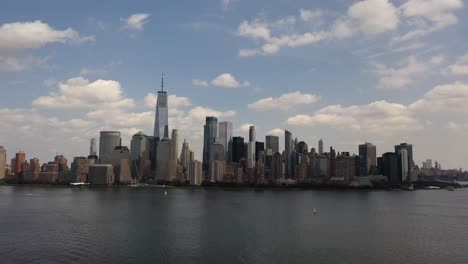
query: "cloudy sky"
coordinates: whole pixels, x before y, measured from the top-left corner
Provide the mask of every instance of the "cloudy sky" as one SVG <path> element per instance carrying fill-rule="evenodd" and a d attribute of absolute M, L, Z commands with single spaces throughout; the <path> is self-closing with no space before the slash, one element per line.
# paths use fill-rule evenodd
<path fill-rule="evenodd" d="M 393 150 L 393 145 L 403 142 L 413 143 L 415 160 L 418 164 L 427 157 L 442 162 L 442 166 L 468 169 L 468 54 L 468 13 L 463 0 L 320 0 L 291 0 L 113 1 L 112 5 L 98 1 L 29 1 L 17 0 L 2 4 L 0 11 L 0 144 L 7 147 L 9 158 L 18 150 L 27 151 L 27 158 L 37 157 L 46 162 L 59 152 L 69 157 L 89 154 L 89 138 L 98 137 L 100 130 L 118 130 L 122 132 L 124 144 L 129 144 L 130 135 L 140 130 L 152 135 L 154 118 L 155 92 L 159 89 L 161 72 L 165 74 L 165 86 L 169 94 L 170 127 L 179 129 L 180 141 L 186 137 L 200 160 L 204 118 L 209 114 L 234 123 L 235 135 L 247 136 L 248 124 L 255 124 L 259 140 L 269 133 L 280 135 L 282 146 L 284 128 L 313 147 L 323 137 L 326 148 L 332 146 L 339 151 L 357 152 L 357 144 L 367 141 L 376 144 L 379 154 Z"/>

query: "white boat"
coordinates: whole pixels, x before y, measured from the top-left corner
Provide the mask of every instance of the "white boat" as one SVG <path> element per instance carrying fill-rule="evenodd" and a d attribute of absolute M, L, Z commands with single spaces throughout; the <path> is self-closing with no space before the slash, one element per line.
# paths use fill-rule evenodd
<path fill-rule="evenodd" d="M 70 183 L 71 186 L 86 186 L 87 184 L 88 183 L 80 182 L 73 182 L 75 183 Z"/>

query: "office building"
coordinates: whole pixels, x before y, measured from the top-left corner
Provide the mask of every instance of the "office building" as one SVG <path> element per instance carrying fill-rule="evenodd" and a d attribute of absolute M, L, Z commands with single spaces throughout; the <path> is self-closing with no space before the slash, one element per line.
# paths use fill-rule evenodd
<path fill-rule="evenodd" d="M 113 167 L 114 179 L 116 184 L 124 185 L 132 183 L 132 178 L 131 171 L 132 159 L 130 151 L 127 146 L 116 146 L 112 154 L 112 158 L 111 163 Z"/>
<path fill-rule="evenodd" d="M 246 156 L 244 154 L 245 150 L 244 149 L 244 138 L 240 137 L 233 137 L 232 140 L 232 162 L 239 163 L 239 162 L 242 158 L 246 158 Z"/>
<path fill-rule="evenodd" d="M 120 132 L 116 131 L 101 131 L 100 133 L 99 146 L 99 162 L 102 164 L 110 164 L 111 160 L 112 153 L 115 147 L 120 146 L 121 144 L 121 136 Z"/>
<path fill-rule="evenodd" d="M 360 169 L 360 176 L 367 176 L 371 175 L 376 174 L 377 170 L 377 169 L 376 146 L 370 143 L 367 143 L 359 145 Z"/>
<path fill-rule="evenodd" d="M 273 154 L 272 161 L 271 169 L 272 173 L 272 179 L 275 180 L 283 179 L 283 158 L 281 154 L 282 153 L 277 152 Z"/>
<path fill-rule="evenodd" d="M 85 157 L 74 157 L 71 166 L 72 182 L 75 182 L 84 183 L 88 182 L 88 176 L 89 164 L 90 166 L 89 160 Z"/>
<path fill-rule="evenodd" d="M 318 143 L 318 153 L 319 155 L 323 155 L 323 142 L 322 138 L 321 138 Z"/>
<path fill-rule="evenodd" d="M 255 144 L 255 160 L 258 162 L 263 162 L 264 156 L 265 146 L 264 142 L 260 142 L 256 141 Z"/>
<path fill-rule="evenodd" d="M 410 181 L 409 174 L 410 176 L 409 163 L 409 157 L 407 149 L 403 148 L 400 148 L 397 153 L 398 155 L 398 162 L 399 178 L 401 182 L 405 182 Z"/>
<path fill-rule="evenodd" d="M 402 182 L 400 176 L 399 178 L 398 161 L 398 154 L 393 152 L 387 152 L 382 155 L 381 164 L 381 173 L 388 178 L 388 181 L 393 185 L 397 185 L 401 183 Z"/>
<path fill-rule="evenodd" d="M 200 185 L 202 182 L 202 166 L 201 162 L 197 160 L 193 160 L 190 164 L 189 177 L 189 181 L 191 185 Z"/>
<path fill-rule="evenodd" d="M 278 136 L 268 135 L 267 134 L 265 143 L 266 143 L 265 149 L 271 149 L 273 153 L 279 152 L 279 138 Z"/>
<path fill-rule="evenodd" d="M 229 142 L 232 137 L 232 130 L 233 130 L 231 122 L 220 122 L 219 125 L 218 138 L 218 142 L 222 144 L 224 146 L 224 150 L 227 152 L 228 152 L 229 146 Z"/>
<path fill-rule="evenodd" d="M 307 155 L 308 153 L 308 145 L 303 141 L 301 141 L 297 143 L 296 147 L 296 151 L 298 154 Z"/>
<path fill-rule="evenodd" d="M 182 145 L 182 148 L 180 158 L 180 163 L 182 167 L 182 172 L 183 174 L 188 176 L 188 172 L 190 167 L 190 165 L 193 160 L 193 153 L 190 149 L 189 143 L 184 139 L 184 141 Z"/>
<path fill-rule="evenodd" d="M 32 180 L 33 181 L 37 181 L 39 178 L 39 174 L 41 170 L 41 167 L 39 159 L 35 158 L 31 159 L 30 160 L 30 169 L 29 174 L 30 172 L 30 177 Z"/>
<path fill-rule="evenodd" d="M 114 175 L 113 168 L 111 164 L 94 164 L 89 166 L 89 170 L 88 179 L 90 184 L 95 185 L 110 185 L 114 184 Z"/>
<path fill-rule="evenodd" d="M 286 171 L 285 172 L 285 178 L 289 179 L 290 178 L 293 176 L 293 172 L 294 164 L 291 164 L 291 154 L 293 150 L 293 145 L 292 134 L 290 131 L 286 130 L 285 133 L 285 147 L 284 154 L 283 159 L 284 157 Z"/>
<path fill-rule="evenodd" d="M 141 131 L 133 135 L 131 141 L 131 147 L 130 152 L 131 150 L 132 168 L 132 178 L 139 182 L 146 182 L 150 178 L 151 174 L 150 148 L 150 144 L 149 137 Z"/>
<path fill-rule="evenodd" d="M 215 142 L 218 135 L 217 131 L 218 125 L 218 121 L 216 117 L 210 116 L 206 117 L 206 121 L 204 127 L 204 135 L 203 150 L 203 154 L 202 167 L 203 171 L 207 172 L 209 168 L 209 163 L 211 159 L 210 150 L 211 152 L 211 145 Z"/>
<path fill-rule="evenodd" d="M 90 150 L 89 155 L 92 156 L 96 156 L 97 154 L 97 149 L 96 138 L 91 138 L 90 143 Z"/>

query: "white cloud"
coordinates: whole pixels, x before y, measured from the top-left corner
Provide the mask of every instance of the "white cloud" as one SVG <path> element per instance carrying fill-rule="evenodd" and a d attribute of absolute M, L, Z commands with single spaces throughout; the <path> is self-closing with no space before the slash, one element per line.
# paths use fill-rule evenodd
<path fill-rule="evenodd" d="M 418 61 L 415 57 L 409 57 L 409 58 L 399 63 L 397 67 L 393 68 L 383 64 L 376 63 L 372 63 L 374 68 L 373 71 L 379 78 L 378 84 L 378 88 L 391 90 L 406 89 L 411 84 L 417 76 L 430 70 L 430 64 L 428 63 Z"/>
<path fill-rule="evenodd" d="M 284 130 L 280 128 L 276 128 L 274 129 L 273 129 L 267 132 L 267 135 L 272 135 L 280 137 L 284 136 Z"/>
<path fill-rule="evenodd" d="M 123 91 L 119 82 L 112 80 L 98 80 L 91 82 L 81 77 L 77 77 L 58 84 L 59 88 L 57 92 L 53 92 L 47 96 L 41 96 L 33 101 L 33 106 L 44 108 L 69 109 L 109 108 L 129 108 L 133 107 L 134 103 L 133 99 L 123 98 Z"/>
<path fill-rule="evenodd" d="M 306 21 L 306 22 L 313 21 L 323 16 L 323 11 L 319 9 L 311 10 L 301 8 L 299 11 L 300 16 L 301 20 Z"/>
<path fill-rule="evenodd" d="M 247 81 L 241 82 L 236 79 L 232 74 L 228 73 L 224 73 L 215 77 L 213 80 L 209 81 L 194 79 L 192 81 L 192 85 L 197 86 L 210 86 L 225 88 L 237 88 L 250 86 L 250 83 Z"/>
<path fill-rule="evenodd" d="M 21 22 L 7 23 L 0 26 L 0 53 L 10 52 L 14 51 L 39 48 L 47 44 L 54 43 L 79 42 L 94 40 L 93 36 L 82 37 L 78 32 L 71 28 L 63 30 L 57 30 L 39 20 L 32 22 Z"/>
<path fill-rule="evenodd" d="M 253 124 L 249 123 L 245 123 L 243 124 L 239 127 L 236 129 L 235 130 L 236 132 L 243 133 L 248 133 L 249 131 L 251 126 L 256 126 Z"/>
<path fill-rule="evenodd" d="M 457 82 L 449 84 L 441 85 L 435 87 L 426 93 L 423 98 L 411 104 L 410 108 L 415 111 L 432 112 L 464 113 L 468 113 L 468 108 L 466 107 L 468 104 L 468 85 L 460 82 Z"/>
<path fill-rule="evenodd" d="M 448 128 L 453 131 L 458 131 L 463 132 L 468 130 L 468 123 L 459 123 L 451 121 L 447 124 L 447 128 Z"/>
<path fill-rule="evenodd" d="M 149 22 L 149 20 L 150 14 L 146 13 L 139 13 L 131 15 L 127 18 L 121 18 L 121 21 L 124 23 L 123 28 L 126 29 L 140 31 L 144 29 L 144 25 Z"/>
<path fill-rule="evenodd" d="M 356 3 L 351 6 L 348 10 L 348 16 L 358 21 L 358 26 L 362 32 L 367 34 L 372 35 L 394 30 L 397 28 L 399 21 L 397 9 L 392 3 L 387 0 L 365 0 Z"/>
<path fill-rule="evenodd" d="M 233 3 L 237 1 L 238 0 L 221 0 L 221 8 L 223 11 L 227 11 L 229 8 L 230 10 L 230 8 Z"/>
<path fill-rule="evenodd" d="M 188 107 L 192 105 L 191 100 L 187 97 L 180 97 L 176 95 L 169 95 L 168 98 L 168 107 L 170 108 L 170 112 L 174 111 L 180 108 L 183 108 Z M 145 105 L 150 108 L 156 108 L 157 98 L 156 94 L 152 93 L 148 93 L 145 98 L 144 101 L 145 101 Z"/>
<path fill-rule="evenodd" d="M 402 42 L 426 36 L 433 33 L 441 30 L 458 22 L 457 18 L 453 12 L 462 8 L 463 4 L 463 0 L 408 0 L 399 7 L 402 12 L 402 15 L 408 19 L 408 24 L 417 26 L 415 28 L 404 34 L 393 39 L 394 43 Z"/>
<path fill-rule="evenodd" d="M 248 108 L 258 111 L 279 110 L 288 110 L 300 105 L 316 103 L 320 98 L 317 94 L 305 94 L 295 90 L 295 92 L 284 94 L 276 98 L 270 97 L 262 99 L 248 105 Z"/>
<path fill-rule="evenodd" d="M 348 131 L 372 133 L 380 134 L 381 133 L 390 134 L 398 132 L 404 132 L 422 129 L 422 125 L 412 114 L 408 107 L 404 105 L 393 103 L 389 103 L 385 101 L 377 101 L 366 105 L 354 105 L 346 107 L 339 105 L 331 105 L 317 111 L 312 115 L 297 115 L 290 118 L 286 121 L 289 125 L 302 126 L 308 126 L 325 125 Z"/>
<path fill-rule="evenodd" d="M 255 19 L 251 21 L 242 21 L 239 26 L 236 35 L 252 39 L 260 47 L 248 49 L 241 49 L 238 56 L 245 57 L 275 54 L 283 47 L 289 47 L 294 48 L 313 44 L 329 40 L 338 40 L 350 37 L 359 32 L 369 35 L 375 35 L 395 30 L 399 22 L 397 9 L 387 0 L 365 0 L 356 3 L 350 6 L 346 15 L 340 16 L 332 23 L 330 28 L 308 32 L 304 32 L 300 33 L 292 27 L 298 19 L 292 16 L 272 21 L 268 21 L 264 19 Z M 316 19 L 324 13 L 319 10 L 313 10 L 299 9 L 299 19 L 304 22 Z"/>
<path fill-rule="evenodd" d="M 452 75 L 468 75 L 468 52 L 464 54 L 464 55 L 457 59 L 456 63 L 453 64 L 447 67 L 447 69 L 445 69 L 443 73 L 445 74 Z"/>

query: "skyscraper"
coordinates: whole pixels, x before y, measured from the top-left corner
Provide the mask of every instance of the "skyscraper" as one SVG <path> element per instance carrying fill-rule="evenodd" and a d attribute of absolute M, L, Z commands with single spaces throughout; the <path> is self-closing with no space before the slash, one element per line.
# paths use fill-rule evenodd
<path fill-rule="evenodd" d="M 287 178 L 291 178 L 293 175 L 293 164 L 291 164 L 291 154 L 293 150 L 293 145 L 292 134 L 290 131 L 286 130 L 285 133 L 285 144 L 284 157 L 283 157 L 285 161 L 285 177 Z"/>
<path fill-rule="evenodd" d="M 271 168 L 272 174 L 271 172 L 273 181 L 274 180 L 281 179 L 283 178 L 283 159 L 282 155 L 278 152 L 277 152 L 273 155 Z"/>
<path fill-rule="evenodd" d="M 219 125 L 219 129 L 218 133 L 219 133 L 218 141 L 224 146 L 224 150 L 227 152 L 228 151 L 229 141 L 232 137 L 232 123 L 230 122 L 220 122 Z"/>
<path fill-rule="evenodd" d="M 247 154 L 248 164 L 248 168 L 254 168 L 255 166 L 256 161 L 255 156 L 255 139 L 256 137 L 255 132 L 255 128 L 254 126 L 250 126 L 249 131 L 249 138 Z"/>
<path fill-rule="evenodd" d="M 157 151 L 157 155 L 156 176 L 158 180 L 162 180 L 169 181 L 175 180 L 177 175 L 177 150 L 178 134 L 176 128 L 172 132 L 172 139 L 167 138 L 167 133 L 168 135 L 167 129 L 165 129 L 164 136 L 161 140 L 158 145 Z"/>
<path fill-rule="evenodd" d="M 144 132 L 139 131 L 138 133 L 134 134 L 131 140 L 131 146 L 132 168 L 132 177 L 139 181 L 143 180 L 147 180 L 150 176 L 150 145 L 149 141 L 148 136 L 143 133 Z"/>
<path fill-rule="evenodd" d="M 376 172 L 377 165 L 376 150 L 376 146 L 370 143 L 367 143 L 359 145 L 360 169 L 360 176 L 367 176 L 371 175 Z"/>
<path fill-rule="evenodd" d="M 265 147 L 265 146 L 264 142 L 255 141 L 255 159 L 258 163 L 258 161 L 262 161 L 263 162 Z"/>
<path fill-rule="evenodd" d="M 216 117 L 210 116 L 206 118 L 206 122 L 204 126 L 204 137 L 203 152 L 203 156 L 202 167 L 204 172 L 207 172 L 209 167 L 209 162 L 211 159 L 210 153 L 211 149 L 211 144 L 212 144 L 217 141 L 216 140 L 217 135 L 218 121 Z"/>
<path fill-rule="evenodd" d="M 318 152 L 319 150 L 318 154 L 321 155 L 323 154 L 323 142 L 322 138 L 321 138 L 318 143 Z"/>
<path fill-rule="evenodd" d="M 120 146 L 121 144 L 121 136 L 120 132 L 116 131 L 101 131 L 100 133 L 99 148 L 99 160 L 101 164 L 110 164 L 111 160 L 112 153 L 115 147 Z"/>
<path fill-rule="evenodd" d="M 182 148 L 180 158 L 180 162 L 182 166 L 183 171 L 184 175 L 186 172 L 188 175 L 188 171 L 190 167 L 191 159 L 191 152 L 190 147 L 188 142 L 187 143 L 185 139 L 182 145 Z"/>
<path fill-rule="evenodd" d="M 278 136 L 268 135 L 266 137 L 266 148 L 264 149 L 271 149 L 273 153 L 279 152 L 279 138 Z"/>
<path fill-rule="evenodd" d="M 161 82 L 161 90 L 157 92 L 157 98 L 156 111 L 154 127 L 154 137 L 159 139 L 159 140 L 163 138 L 164 136 L 164 132 L 166 125 L 168 128 L 168 106 L 167 93 L 164 89 L 164 80 L 162 77 Z"/>
<path fill-rule="evenodd" d="M 414 167 L 413 152 L 413 147 L 411 144 L 403 143 L 398 144 L 400 145 L 395 145 L 395 153 L 399 154 L 400 150 L 405 149 L 408 161 L 407 159 L 407 165 L 408 163 L 407 170 L 408 170 L 407 175 L 410 175 L 412 167 Z"/>
<path fill-rule="evenodd" d="M 307 155 L 308 153 L 308 146 L 304 141 L 300 141 L 296 146 L 296 150 L 298 154 Z"/>
<path fill-rule="evenodd" d="M 382 175 L 386 176 L 392 185 L 396 185 L 401 183 L 401 178 L 399 178 L 398 161 L 398 157 L 397 153 L 391 152 L 387 152 L 382 155 L 382 163 L 381 165 Z"/>
<path fill-rule="evenodd" d="M 233 137 L 232 140 L 232 162 L 239 163 L 239 162 L 241 159 L 242 158 L 246 158 L 244 155 L 244 138 L 240 137 Z"/>
<path fill-rule="evenodd" d="M 114 181 L 118 184 L 130 184 L 132 181 L 131 173 L 131 169 L 132 159 L 130 151 L 127 146 L 116 146 L 113 151 L 111 163 L 113 167 L 114 177 Z"/>
<path fill-rule="evenodd" d="M 97 155 L 97 151 L 96 138 L 91 138 L 90 143 L 90 154 L 88 155 L 92 156 L 96 156 Z"/>
<path fill-rule="evenodd" d="M 403 148 L 402 148 L 397 151 L 398 156 L 398 163 L 399 177 L 401 182 L 405 182 L 409 180 L 410 171 L 409 168 L 409 157 L 407 149 Z"/>
<path fill-rule="evenodd" d="M 5 148 L 2 146 L 0 146 L 0 180 L 5 178 L 6 164 L 7 154 Z"/>

